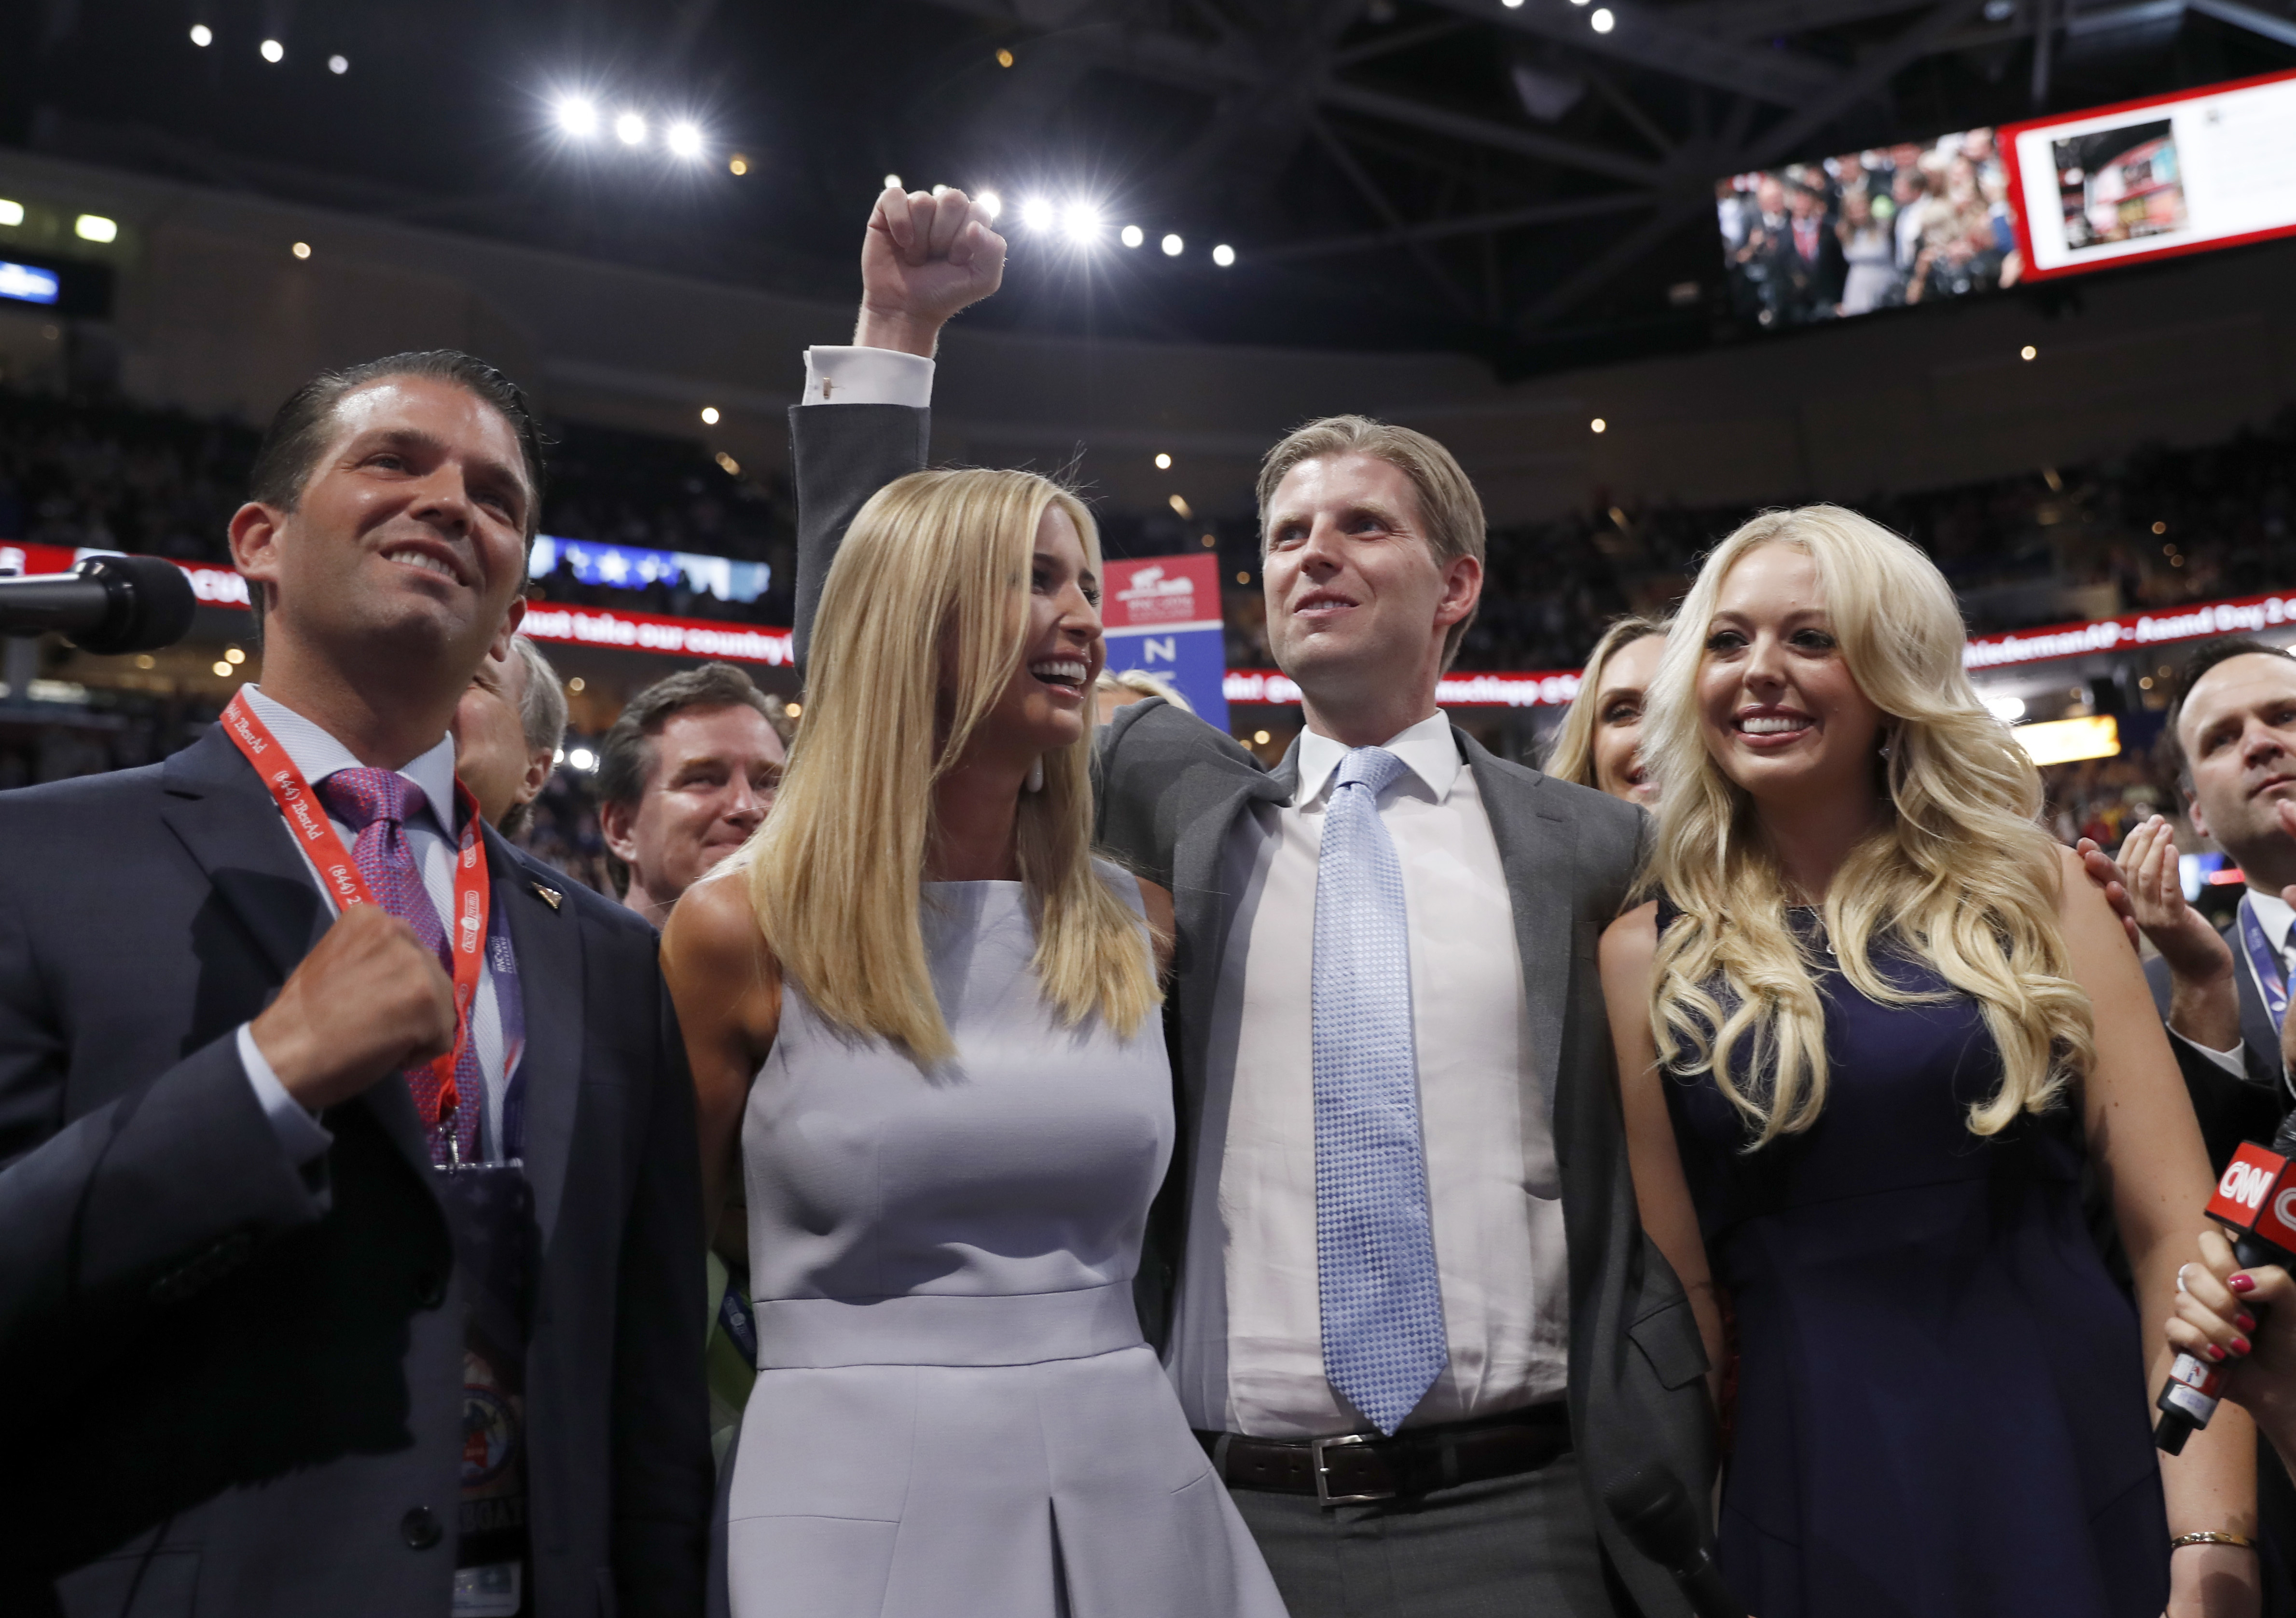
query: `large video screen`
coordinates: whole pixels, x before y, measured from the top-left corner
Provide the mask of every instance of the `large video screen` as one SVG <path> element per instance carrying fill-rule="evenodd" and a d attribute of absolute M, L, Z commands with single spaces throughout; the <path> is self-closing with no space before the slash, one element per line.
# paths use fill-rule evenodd
<path fill-rule="evenodd" d="M 2007 127 L 2001 133 L 2014 194 L 2025 204 L 2019 244 L 2032 276 L 2041 278 L 2079 273 L 2138 258 L 2186 252 L 2296 233 L 2296 71 Z"/>
<path fill-rule="evenodd" d="M 1726 178 L 1718 184 L 1718 216 L 1734 313 L 1740 321 L 1762 328 L 1787 328 L 1993 290 L 2016 283 L 2024 270 L 2012 183 L 1993 129 L 1977 129 Z"/>

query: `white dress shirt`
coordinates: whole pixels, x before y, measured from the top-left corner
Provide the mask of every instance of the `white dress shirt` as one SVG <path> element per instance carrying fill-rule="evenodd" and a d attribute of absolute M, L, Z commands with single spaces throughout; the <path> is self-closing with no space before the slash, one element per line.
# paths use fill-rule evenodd
<path fill-rule="evenodd" d="M 899 351 L 859 347 L 816 345 L 806 351 L 807 377 L 800 404 L 888 404 L 923 409 L 930 406 L 935 361 Z"/>
<path fill-rule="evenodd" d="M 2278 895 L 2251 888 L 2244 894 L 2286 974 L 2290 931 L 2296 927 L 2296 912 Z M 2218 1050 L 2185 1036 L 2170 1026 L 2171 1035 L 2230 1075 L 2245 1080 L 2244 1040 L 2238 1040 L 2228 1050 Z M 2236 926 L 2232 946 L 2235 960 L 2235 972 L 2252 975 L 2254 968 Z"/>
<path fill-rule="evenodd" d="M 433 906 L 441 917 L 453 915 L 454 868 L 457 846 L 444 821 L 455 801 L 455 758 L 452 737 L 448 736 L 397 772 L 422 790 L 426 811 L 410 819 L 403 829 Z M 518 1053 L 508 1050 L 492 957 L 499 940 L 490 939 L 482 964 L 480 992 L 474 999 L 472 1034 L 486 1091 L 480 1147 L 489 1161 L 499 1160 L 504 1101 Z M 300 1166 L 324 1152 L 332 1137 L 287 1091 L 256 1043 L 247 1024 L 237 1034 L 237 1048 L 255 1092 L 290 1158 Z M 314 789 L 340 770 L 362 767 L 357 756 L 320 726 L 266 696 L 251 683 L 243 688 L 251 708 Z M 299 838 L 295 839 L 298 851 L 332 915 L 340 910 Z M 355 846 L 357 834 L 330 813 L 330 822 L 348 849 Z"/>
<path fill-rule="evenodd" d="M 1436 715 L 1383 744 L 1408 766 L 1380 797 L 1379 813 L 1395 845 L 1405 886 L 1422 1132 L 1449 1362 L 1406 1426 L 1486 1416 L 1562 1395 L 1567 1378 L 1568 1306 L 1564 1236 L 1550 1120 L 1523 1114 L 1531 1047 L 1528 1009 L 1505 878 L 1488 816 L 1446 719 Z M 1220 961 L 1205 1100 L 1171 1353 L 1173 1375 L 1193 1426 L 1268 1437 L 1318 1436 L 1364 1430 L 1367 1424 L 1327 1383 L 1323 1362 L 1316 1229 L 1311 1003 L 1316 862 L 1329 780 L 1348 748 L 1310 731 L 1300 738 L 1299 789 L 1290 805 L 1258 805 L 1236 821 L 1225 852 L 1224 882 L 1241 897 Z"/>

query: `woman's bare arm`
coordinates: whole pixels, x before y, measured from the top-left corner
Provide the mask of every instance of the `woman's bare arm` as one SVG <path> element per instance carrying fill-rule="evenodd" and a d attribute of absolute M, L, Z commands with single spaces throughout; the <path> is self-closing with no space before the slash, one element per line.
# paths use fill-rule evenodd
<path fill-rule="evenodd" d="M 2165 1329 L 2176 1300 L 2177 1271 L 2197 1250 L 2213 1179 L 2192 1107 L 2139 964 L 2112 908 L 2082 870 L 2079 855 L 2062 850 L 2059 910 L 2071 976 L 2089 995 L 2094 1008 L 2096 1059 L 2083 1085 L 2084 1119 L 2092 1157 L 2103 1176 L 2136 1279 L 2150 1395 L 2157 1396 L 2173 1356 Z M 2223 1530 L 2252 1536 L 2255 1531 L 2255 1433 L 2247 1414 L 2227 1404 L 2178 1457 L 2161 1459 L 2171 1537 L 2199 1530 Z M 2252 1553 L 2225 1546 L 2180 1549 L 2172 1562 L 2174 1614 L 2254 1614 L 2259 1565 Z"/>
<path fill-rule="evenodd" d="M 756 923 L 745 871 L 733 870 L 706 878 L 685 892 L 673 910 L 661 943 L 663 971 L 678 1013 L 695 1085 L 706 1224 L 714 1231 L 740 1170 L 740 1131 L 751 1083 L 774 1046 L 781 1011 L 780 968 Z"/>
<path fill-rule="evenodd" d="M 1649 1018 L 1654 957 L 1658 941 L 1654 902 L 1627 912 L 1605 931 L 1599 946 L 1599 966 L 1616 1054 L 1630 1167 L 1644 1230 L 1669 1263 L 1688 1295 L 1709 1361 L 1709 1392 L 1718 1399 L 1725 1349 L 1720 1306 L 1668 1107 Z"/>

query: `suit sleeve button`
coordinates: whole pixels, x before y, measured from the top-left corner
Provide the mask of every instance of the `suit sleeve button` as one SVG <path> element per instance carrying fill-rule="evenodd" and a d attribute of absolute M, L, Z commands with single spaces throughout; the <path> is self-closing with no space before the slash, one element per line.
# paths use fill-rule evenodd
<path fill-rule="evenodd" d="M 434 1310 L 443 1306 L 447 1296 L 447 1279 L 442 1273 L 434 1270 L 427 1270 L 419 1273 L 415 1279 L 418 1303 L 425 1310 Z"/>
<path fill-rule="evenodd" d="M 399 1526 L 403 1539 L 409 1548 L 417 1550 L 426 1550 L 437 1545 L 442 1538 L 442 1529 L 436 1514 L 428 1507 L 416 1507 L 405 1513 Z"/>

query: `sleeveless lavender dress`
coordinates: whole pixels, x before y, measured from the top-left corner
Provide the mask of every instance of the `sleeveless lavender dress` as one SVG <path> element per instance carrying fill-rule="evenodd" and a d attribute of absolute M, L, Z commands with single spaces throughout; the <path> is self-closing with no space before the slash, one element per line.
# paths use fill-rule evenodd
<path fill-rule="evenodd" d="M 1162 1181 L 1176 1136 L 1171 1078 L 1159 1018 L 1121 1041 L 1095 1019 L 1065 1028 L 1044 1001 L 1032 970 L 1035 934 L 1019 883 L 928 884 L 924 933 L 936 989 L 960 1055 L 927 1075 L 883 1042 L 855 1040 L 829 1026 L 789 983 L 776 1045 L 753 1085 L 742 1132 L 760 1371 L 743 1418 L 728 1504 L 728 1573 L 734 1618 L 1283 1618 L 1272 1579 L 1140 1332 L 1131 1291 L 1150 1203 Z M 1105 865 L 1100 873 L 1138 909 L 1137 885 Z"/>

